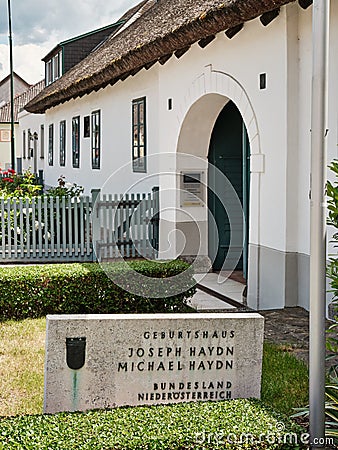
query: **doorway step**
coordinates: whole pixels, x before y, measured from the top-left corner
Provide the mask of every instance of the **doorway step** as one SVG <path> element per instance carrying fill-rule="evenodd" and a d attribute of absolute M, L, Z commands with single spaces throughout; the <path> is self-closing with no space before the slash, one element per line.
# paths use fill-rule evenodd
<path fill-rule="evenodd" d="M 195 274 L 197 292 L 190 300 L 188 304 L 198 311 L 211 312 L 228 312 L 245 311 L 249 310 L 246 305 L 244 300 L 243 293 L 245 285 L 237 281 L 235 281 L 226 277 L 221 274 L 213 273 L 205 273 L 203 274 Z"/>

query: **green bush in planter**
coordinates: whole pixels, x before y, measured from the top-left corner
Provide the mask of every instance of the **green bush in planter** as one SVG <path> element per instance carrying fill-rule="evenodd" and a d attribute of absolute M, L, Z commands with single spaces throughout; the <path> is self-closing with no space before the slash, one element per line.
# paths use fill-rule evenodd
<path fill-rule="evenodd" d="M 123 263 L 111 263 L 102 267 L 97 263 L 75 264 L 53 264 L 33 266 L 1 267 L 0 272 L 0 284 L 1 288 L 0 305 L 0 320 L 13 319 L 36 318 L 49 314 L 132 313 L 156 313 L 181 312 L 192 311 L 185 304 L 185 300 L 193 295 L 195 291 L 193 277 L 193 270 L 185 262 L 176 260 L 169 262 L 134 261 L 127 264 Z M 138 295 L 130 293 L 121 287 L 129 284 L 133 289 L 137 288 Z M 141 283 L 136 287 L 137 279 L 135 272 L 143 275 Z M 175 282 L 170 282 L 172 276 Z"/>
<path fill-rule="evenodd" d="M 275 412 L 257 400 L 251 399 L 237 399 L 223 402 L 195 402 L 166 405 L 116 408 L 112 410 L 98 410 L 85 413 L 62 413 L 53 415 L 23 416 L 0 419 L 0 450 L 20 450 L 24 449 L 45 450 L 49 449 L 66 450 L 165 450 L 265 449 L 278 449 L 291 450 L 307 448 L 308 436 L 302 428 L 284 416 Z"/>

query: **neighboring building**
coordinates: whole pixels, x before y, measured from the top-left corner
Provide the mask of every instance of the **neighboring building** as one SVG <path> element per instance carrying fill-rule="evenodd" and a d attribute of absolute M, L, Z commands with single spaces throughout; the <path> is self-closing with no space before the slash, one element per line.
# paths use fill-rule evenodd
<path fill-rule="evenodd" d="M 226 0 L 221 3 L 215 0 L 149 0 L 138 5 L 128 23 L 51 86 L 47 86 L 26 108 L 33 113 L 46 114 L 47 152 L 46 181 L 53 183 L 61 173 L 69 180 L 90 189 L 101 187 L 104 192 L 149 191 L 154 184 L 160 186 L 160 258 L 187 257 L 211 258 L 215 270 L 236 268 L 243 269 L 248 285 L 248 305 L 256 309 L 282 308 L 286 306 L 309 307 L 309 250 L 310 243 L 309 210 L 312 44 L 312 1 L 266 0 Z M 338 74 L 338 2 L 332 2 L 330 16 L 330 55 L 328 160 L 337 157 Z M 225 210 L 217 199 L 217 195 L 236 210 Z M 179 192 L 180 187 L 192 190 L 196 195 L 189 196 Z M 217 169 L 223 180 L 216 177 Z"/>
<path fill-rule="evenodd" d="M 11 77 L 9 75 L 0 81 L 0 168 L 6 169 L 11 167 L 11 111 L 10 107 L 11 89 Z M 13 76 L 13 88 L 14 96 L 18 96 L 29 89 L 30 85 L 17 74 L 14 71 Z M 17 124 L 14 124 L 14 138 L 17 139 Z"/>
<path fill-rule="evenodd" d="M 117 22 L 61 42 L 42 59 L 45 63 L 45 81 L 47 86 L 58 79 L 87 56 L 91 51 L 101 44 L 111 35 L 115 33 L 122 28 L 133 12 L 133 9 L 120 18 Z"/>
<path fill-rule="evenodd" d="M 22 134 L 19 130 L 19 114 L 26 104 L 36 96 L 45 86 L 44 79 L 38 83 L 32 86 L 30 86 L 24 91 L 14 98 L 14 136 L 16 159 L 16 169 L 21 169 L 21 138 Z M 0 167 L 6 169 L 11 167 L 11 102 L 9 101 L 0 108 Z M 32 123 L 42 120 L 36 116 L 31 114 L 32 118 Z"/>
<path fill-rule="evenodd" d="M 10 100 L 11 79 L 9 75 L 4 78 L 4 79 L 0 81 L 0 107 L 2 106 Z M 13 76 L 13 81 L 14 87 L 13 85 L 14 96 L 20 95 L 22 93 L 29 89 L 30 85 L 17 74 L 14 71 Z"/>
<path fill-rule="evenodd" d="M 82 35 L 67 40 L 60 43 L 50 52 L 43 58 L 45 65 L 45 80 L 47 86 L 59 78 L 75 65 L 81 61 L 85 57 L 99 44 L 103 41 L 119 27 L 125 23 L 121 21 Z"/>
<path fill-rule="evenodd" d="M 18 160 L 18 166 L 21 166 L 21 172 L 29 168 L 33 173 L 38 174 L 39 170 L 44 170 L 45 134 L 44 130 L 45 118 L 45 114 L 32 114 L 27 112 L 24 108 L 28 101 L 35 97 L 45 86 L 45 80 L 42 80 L 35 85 L 18 99 L 18 108 L 19 136 L 16 145 Z"/>

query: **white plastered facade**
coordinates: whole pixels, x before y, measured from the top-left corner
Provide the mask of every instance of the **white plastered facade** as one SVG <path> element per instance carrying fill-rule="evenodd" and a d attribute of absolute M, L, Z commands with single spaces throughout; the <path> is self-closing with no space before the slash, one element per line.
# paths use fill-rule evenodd
<path fill-rule="evenodd" d="M 279 16 L 266 28 L 256 19 L 245 24 L 243 30 L 230 40 L 222 32 L 204 49 L 195 44 L 178 60 L 174 55 L 163 67 L 159 64 L 106 88 L 47 110 L 45 131 L 52 122 L 55 128 L 54 163 L 52 167 L 45 165 L 46 185 L 54 185 L 60 174 L 65 175 L 67 180 L 84 186 L 88 194 L 91 188 L 101 188 L 104 192 L 115 193 L 149 191 L 153 186 L 160 185 L 161 218 L 160 231 L 160 257 L 169 258 L 178 256 L 184 247 L 187 256 L 197 240 L 191 222 L 199 225 L 199 255 L 208 255 L 208 226 L 205 207 L 181 208 L 178 175 L 182 170 L 199 170 L 206 174 L 209 143 L 214 124 L 224 105 L 230 100 L 236 105 L 242 116 L 250 141 L 250 181 L 248 299 L 249 306 L 258 309 L 282 308 L 286 306 L 309 307 L 308 291 L 309 271 L 309 218 L 311 65 L 312 61 L 311 28 L 312 13 L 310 8 L 304 11 L 295 3 L 282 8 Z M 101 111 L 101 170 L 91 170 L 90 139 L 81 137 L 81 159 L 79 170 L 71 167 L 71 118 L 78 115 L 82 119 L 96 110 Z M 332 1 L 331 11 L 328 160 L 337 157 L 338 71 L 338 5 Z M 147 106 L 147 149 L 148 169 L 146 174 L 133 173 L 131 163 L 131 101 L 146 96 Z M 58 127 L 61 120 L 67 121 L 67 156 L 65 168 L 58 165 Z M 266 89 L 259 89 L 259 75 L 266 74 Z M 173 108 L 168 109 L 169 99 Z M 48 139 L 46 134 L 46 154 Z"/>

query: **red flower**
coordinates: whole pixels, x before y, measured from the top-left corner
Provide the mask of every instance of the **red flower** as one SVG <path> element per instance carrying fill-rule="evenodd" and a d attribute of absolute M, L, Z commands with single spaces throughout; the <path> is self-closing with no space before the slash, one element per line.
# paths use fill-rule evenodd
<path fill-rule="evenodd" d="M 6 176 L 10 173 L 8 171 L 4 171 L 3 174 L 4 175 Z"/>
<path fill-rule="evenodd" d="M 13 182 L 14 180 L 12 178 L 6 177 L 1 179 L 4 181 L 7 182 Z"/>
<path fill-rule="evenodd" d="M 16 171 L 12 169 L 8 169 L 8 173 L 15 174 L 16 172 Z"/>

